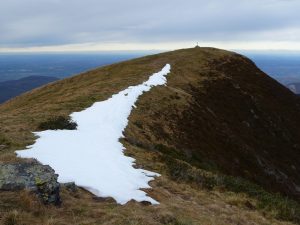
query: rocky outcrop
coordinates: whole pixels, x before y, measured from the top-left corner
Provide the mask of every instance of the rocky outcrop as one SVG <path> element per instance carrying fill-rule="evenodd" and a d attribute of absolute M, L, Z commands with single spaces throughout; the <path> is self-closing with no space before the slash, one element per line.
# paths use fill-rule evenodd
<path fill-rule="evenodd" d="M 60 186 L 57 180 L 58 176 L 55 172 L 50 166 L 46 165 L 42 165 L 37 162 L 33 160 L 29 162 L 9 163 L 0 163 L 0 190 L 6 191 L 28 190 L 39 196 L 42 201 L 46 204 L 53 204 L 57 205 L 61 204 L 59 192 Z"/>

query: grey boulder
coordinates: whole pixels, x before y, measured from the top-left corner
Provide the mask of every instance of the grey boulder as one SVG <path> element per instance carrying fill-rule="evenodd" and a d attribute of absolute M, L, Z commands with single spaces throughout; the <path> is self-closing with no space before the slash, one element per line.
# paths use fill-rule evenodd
<path fill-rule="evenodd" d="M 6 191 L 28 190 L 39 196 L 43 203 L 48 204 L 52 204 L 59 205 L 61 202 L 59 193 L 60 189 L 60 185 L 57 181 L 58 176 L 55 172 L 50 166 L 46 165 L 42 165 L 36 161 L 34 160 L 29 162 L 7 163 L 0 163 L 0 190 Z"/>

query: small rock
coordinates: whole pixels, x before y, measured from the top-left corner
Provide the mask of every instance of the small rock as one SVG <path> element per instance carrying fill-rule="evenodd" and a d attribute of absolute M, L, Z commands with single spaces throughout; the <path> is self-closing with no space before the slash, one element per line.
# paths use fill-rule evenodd
<path fill-rule="evenodd" d="M 77 191 L 77 187 L 74 182 L 69 182 L 67 183 L 62 183 L 60 184 L 61 186 L 66 188 L 68 190 L 72 192 L 76 192 Z"/>
<path fill-rule="evenodd" d="M 132 204 L 140 204 L 144 206 L 148 206 L 152 205 L 151 202 L 145 200 L 143 201 L 137 201 L 133 199 L 132 199 L 126 203 L 126 205 L 129 204 L 127 205 Z"/>
<path fill-rule="evenodd" d="M 140 203 L 145 206 L 149 206 L 152 205 L 151 202 L 147 201 L 141 201 Z"/>
<path fill-rule="evenodd" d="M 30 162 L 8 163 L 0 163 L 0 190 L 5 191 L 14 191 L 26 189 L 34 193 L 39 196 L 43 203 L 48 204 L 52 204 L 59 205 L 61 202 L 59 192 L 60 186 L 57 180 L 58 176 L 55 172 L 50 166 L 46 165 L 42 165 L 34 160 Z"/>

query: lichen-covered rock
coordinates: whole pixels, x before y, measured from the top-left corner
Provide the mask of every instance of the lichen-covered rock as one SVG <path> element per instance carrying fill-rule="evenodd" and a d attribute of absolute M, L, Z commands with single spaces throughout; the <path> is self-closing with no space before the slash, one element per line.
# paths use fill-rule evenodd
<path fill-rule="evenodd" d="M 25 189 L 37 194 L 45 204 L 52 204 L 59 205 L 61 201 L 59 193 L 60 186 L 57 180 L 58 176 L 55 172 L 50 166 L 46 165 L 42 165 L 36 161 L 29 162 L 9 163 L 0 163 L 0 190 L 6 191 L 10 191 L 21 190 Z"/>

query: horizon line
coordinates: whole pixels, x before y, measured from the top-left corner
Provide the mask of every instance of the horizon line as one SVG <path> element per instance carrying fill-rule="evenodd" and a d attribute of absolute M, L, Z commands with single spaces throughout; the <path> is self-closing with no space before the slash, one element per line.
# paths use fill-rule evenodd
<path fill-rule="evenodd" d="M 89 43 L 73 44 L 59 45 L 41 46 L 19 47 L 0 47 L 0 54 L 7 53 L 76 53 L 76 52 L 80 53 L 115 52 L 162 52 L 171 51 L 179 49 L 184 49 L 196 47 L 198 42 L 200 47 L 208 47 L 222 49 L 231 51 L 264 52 L 289 52 L 293 53 L 300 52 L 300 42 L 203 42 L 192 41 L 188 42 L 147 43 Z"/>

